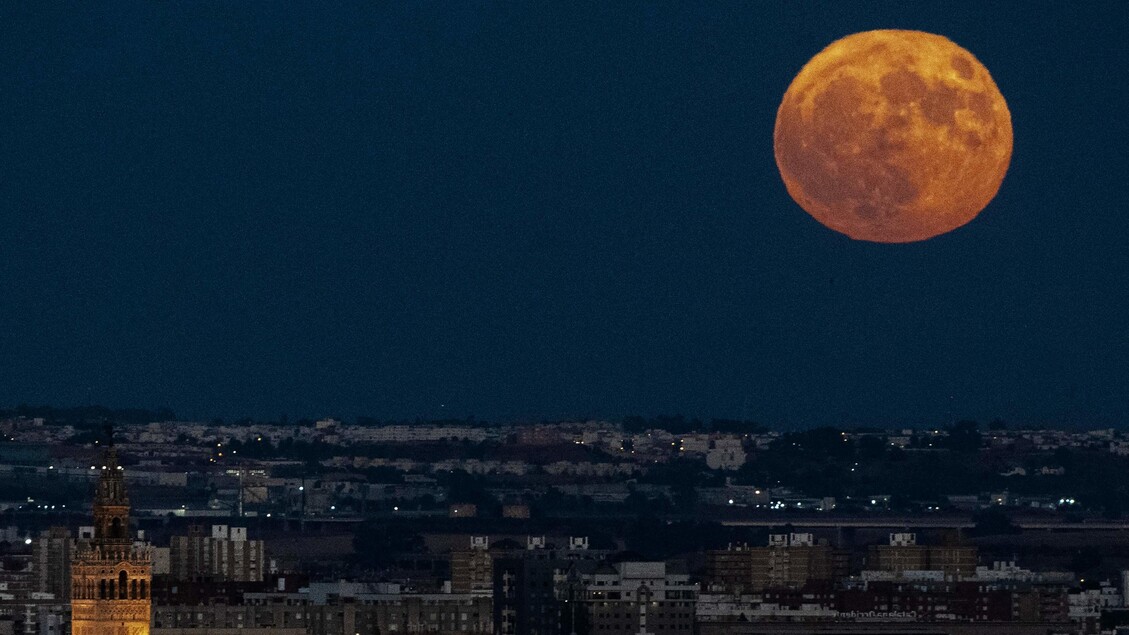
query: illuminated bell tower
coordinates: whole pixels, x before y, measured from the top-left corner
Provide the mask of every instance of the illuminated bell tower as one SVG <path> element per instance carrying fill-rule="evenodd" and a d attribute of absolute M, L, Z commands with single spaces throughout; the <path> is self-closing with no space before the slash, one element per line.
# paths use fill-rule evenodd
<path fill-rule="evenodd" d="M 151 611 L 151 552 L 148 546 L 134 545 L 129 532 L 129 501 L 126 493 L 123 472 L 117 461 L 117 455 L 111 439 L 101 471 L 93 506 L 94 532 L 93 540 L 80 541 L 72 566 L 72 635 L 148 635 L 150 631 Z"/>

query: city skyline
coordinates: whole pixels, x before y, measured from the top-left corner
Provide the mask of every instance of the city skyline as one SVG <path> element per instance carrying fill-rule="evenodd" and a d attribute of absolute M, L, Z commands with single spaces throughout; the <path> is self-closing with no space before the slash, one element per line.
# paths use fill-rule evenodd
<path fill-rule="evenodd" d="M 325 635 L 401 632 L 511 635 L 596 632 L 811 633 L 827 631 L 889 633 L 1121 635 L 1129 623 L 1129 552 L 1126 487 L 1116 484 L 1129 459 L 1129 432 L 955 428 L 929 431 L 686 432 L 599 422 L 528 426 L 357 426 L 327 419 L 301 426 L 137 420 L 111 429 L 100 419 L 0 415 L 0 556 L 0 631 L 57 634 L 226 632 Z"/>

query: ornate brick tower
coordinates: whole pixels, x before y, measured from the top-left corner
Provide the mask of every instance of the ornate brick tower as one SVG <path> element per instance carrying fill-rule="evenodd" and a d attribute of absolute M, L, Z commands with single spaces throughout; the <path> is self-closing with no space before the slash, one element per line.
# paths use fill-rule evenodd
<path fill-rule="evenodd" d="M 148 635 L 150 631 L 151 611 L 150 591 L 152 567 L 150 547 L 134 545 L 129 532 L 129 501 L 126 494 L 123 471 L 117 462 L 117 456 L 111 440 L 102 469 L 93 508 L 94 524 L 94 539 L 80 542 L 72 566 L 72 635 Z"/>

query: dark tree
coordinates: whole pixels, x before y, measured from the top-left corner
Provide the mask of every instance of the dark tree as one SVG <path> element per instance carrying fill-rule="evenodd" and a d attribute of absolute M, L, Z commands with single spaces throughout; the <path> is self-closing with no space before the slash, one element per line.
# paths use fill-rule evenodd
<path fill-rule="evenodd" d="M 973 536 L 1008 535 L 1020 534 L 1021 530 L 1013 524 L 1009 516 L 1002 509 L 991 507 L 973 514 L 974 527 L 968 532 Z"/>
<path fill-rule="evenodd" d="M 957 452 L 974 452 L 979 450 L 982 444 L 982 437 L 978 430 L 978 424 L 973 421 L 962 421 L 948 428 L 948 435 L 945 445 L 950 449 Z"/>

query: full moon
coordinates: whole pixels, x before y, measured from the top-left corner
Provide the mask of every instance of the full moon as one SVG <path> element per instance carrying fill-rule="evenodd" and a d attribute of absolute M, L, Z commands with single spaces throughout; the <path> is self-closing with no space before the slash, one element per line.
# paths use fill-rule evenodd
<path fill-rule="evenodd" d="M 853 34 L 831 44 L 805 65 L 785 92 L 775 123 L 774 148 L 776 161 L 789 195 L 822 225 L 858 240 L 891 243 L 921 241 L 950 231 L 971 221 L 995 197 L 1009 165 L 1012 149 L 1012 127 L 1008 106 L 986 68 L 971 53 L 942 36 L 917 31 L 881 30 Z"/>

